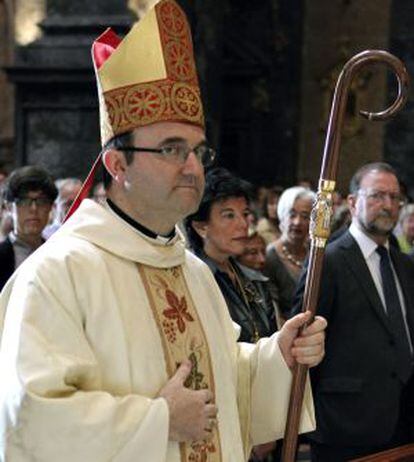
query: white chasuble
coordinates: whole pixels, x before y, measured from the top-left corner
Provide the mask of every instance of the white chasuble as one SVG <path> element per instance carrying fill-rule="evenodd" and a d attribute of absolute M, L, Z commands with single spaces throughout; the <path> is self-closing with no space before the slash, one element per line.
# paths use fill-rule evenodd
<path fill-rule="evenodd" d="M 184 241 L 179 233 L 168 242 L 142 235 L 108 209 L 86 198 L 74 215 L 43 245 L 21 264 L 0 295 L 0 461 L 87 462 L 245 462 L 248 447 L 283 437 L 292 377 L 278 345 L 278 333 L 253 345 L 236 342 L 239 329 L 232 321 L 220 290 L 207 266 L 185 249 Z M 167 403 L 158 394 L 186 357 L 194 364 L 186 386 L 195 389 L 209 388 L 219 411 L 219 423 L 210 440 L 184 445 L 169 440 L 169 415 Z M 311 395 L 306 393 L 301 432 L 311 431 L 315 424 Z"/>

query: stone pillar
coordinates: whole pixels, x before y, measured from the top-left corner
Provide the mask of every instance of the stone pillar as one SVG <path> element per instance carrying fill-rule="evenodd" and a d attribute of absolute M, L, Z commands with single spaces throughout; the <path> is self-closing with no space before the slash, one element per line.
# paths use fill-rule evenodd
<path fill-rule="evenodd" d="M 336 78 L 346 60 L 358 52 L 371 48 L 388 49 L 390 12 L 391 0 L 378 0 L 374 2 L 364 2 L 353 0 L 306 0 L 303 45 L 301 97 L 301 121 L 298 172 L 298 177 L 310 177 L 315 183 L 319 175 L 331 97 Z M 378 111 L 387 104 L 387 80 L 385 68 L 374 66 L 363 69 L 354 82 L 348 105 L 348 116 L 342 143 L 338 174 L 338 187 L 342 192 L 347 193 L 350 178 L 355 170 L 364 163 L 383 159 L 384 129 L 384 122 L 369 122 L 357 115 L 359 109 Z"/>
<path fill-rule="evenodd" d="M 8 70 L 9 77 L 15 85 L 16 165 L 31 164 L 38 164 L 48 168 L 55 177 L 70 176 L 84 177 L 100 149 L 96 84 L 90 54 L 92 41 L 110 25 L 121 35 L 127 31 L 134 20 L 127 10 L 126 1 L 98 0 L 87 2 L 83 0 L 47 0 L 45 20 L 40 25 L 42 32 L 42 37 L 26 46 L 17 47 L 15 63 Z"/>

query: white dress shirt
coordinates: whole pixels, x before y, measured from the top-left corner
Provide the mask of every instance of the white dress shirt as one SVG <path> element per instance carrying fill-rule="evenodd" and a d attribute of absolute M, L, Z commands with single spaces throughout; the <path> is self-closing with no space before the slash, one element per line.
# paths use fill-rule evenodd
<path fill-rule="evenodd" d="M 380 256 L 376 251 L 378 244 L 364 233 L 358 226 L 358 225 L 353 222 L 348 230 L 356 241 L 361 250 L 381 300 L 385 312 L 387 311 L 383 289 L 380 268 Z M 406 318 L 406 307 L 401 286 L 394 268 L 391 257 L 390 259 L 391 266 L 397 288 L 400 304 L 402 308 L 404 323 L 411 351 L 413 353 L 413 347 Z M 389 244 L 388 239 L 384 246 L 389 252 Z"/>

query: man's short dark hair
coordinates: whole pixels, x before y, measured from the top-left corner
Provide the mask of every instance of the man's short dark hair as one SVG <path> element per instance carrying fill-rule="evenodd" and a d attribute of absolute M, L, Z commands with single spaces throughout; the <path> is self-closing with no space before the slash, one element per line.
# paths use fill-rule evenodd
<path fill-rule="evenodd" d="M 122 147 L 129 147 L 133 145 L 133 132 L 130 131 L 125 133 L 117 135 L 110 139 L 104 146 L 103 151 L 113 149 L 122 151 Z M 105 191 L 109 188 L 112 182 L 112 178 L 103 164 L 103 175 L 102 179 Z M 128 165 L 132 162 L 134 154 L 133 152 L 124 152 L 125 159 Z"/>
<path fill-rule="evenodd" d="M 244 197 L 249 203 L 253 196 L 253 188 L 250 183 L 234 175 L 224 168 L 216 167 L 209 170 L 206 174 L 206 182 L 203 196 L 198 209 L 195 213 L 187 217 L 184 222 L 186 233 L 191 247 L 196 253 L 202 249 L 203 243 L 200 237 L 191 225 L 195 221 L 208 221 L 213 203 L 220 202 L 232 198 Z"/>
<path fill-rule="evenodd" d="M 4 189 L 3 194 L 5 201 L 11 202 L 26 195 L 31 191 L 41 191 L 49 198 L 51 202 L 54 202 L 58 194 L 58 192 L 51 175 L 43 168 L 36 166 L 26 166 L 14 170 L 7 179 Z"/>
<path fill-rule="evenodd" d="M 383 172 L 393 174 L 398 180 L 397 174 L 395 170 L 392 166 L 387 163 L 383 162 L 377 162 L 373 163 L 369 163 L 364 165 L 357 170 L 351 179 L 349 189 L 351 194 L 357 194 L 360 188 L 360 185 L 364 176 L 373 171 Z"/>

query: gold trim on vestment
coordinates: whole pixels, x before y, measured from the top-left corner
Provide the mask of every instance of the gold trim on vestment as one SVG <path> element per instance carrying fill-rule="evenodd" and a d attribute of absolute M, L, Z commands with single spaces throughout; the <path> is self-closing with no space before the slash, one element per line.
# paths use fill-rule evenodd
<path fill-rule="evenodd" d="M 209 389 L 215 397 L 215 385 L 208 342 L 202 325 L 186 283 L 181 266 L 166 268 L 157 268 L 144 265 L 138 265 L 139 272 L 143 282 L 162 342 L 168 377 L 172 377 L 181 363 L 186 359 L 190 359 L 193 365 L 192 370 L 185 384 L 189 388 L 194 390 Z M 181 462 L 221 462 L 222 460 L 218 425 L 214 427 L 209 440 L 180 444 Z"/>

